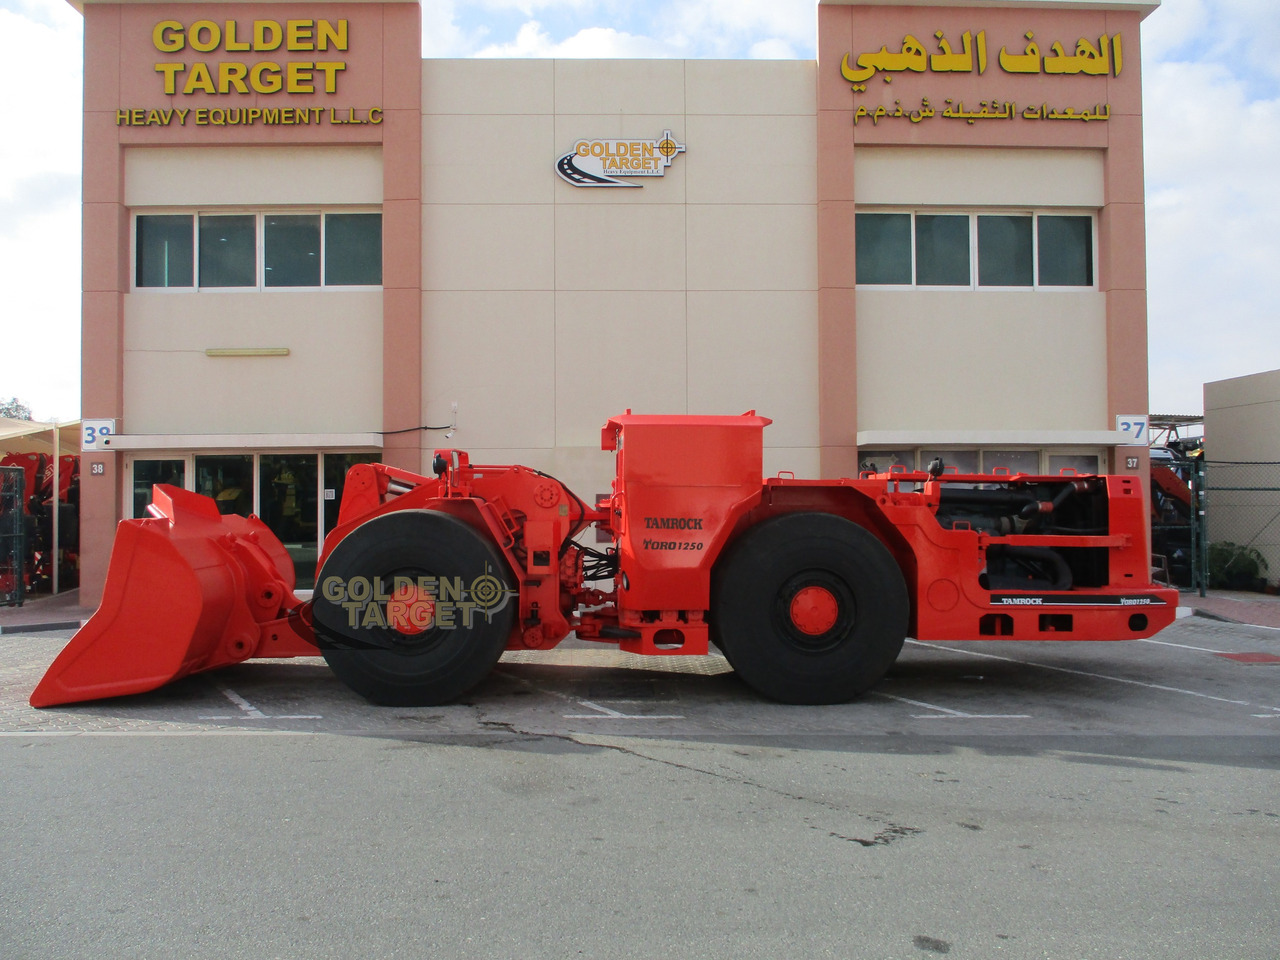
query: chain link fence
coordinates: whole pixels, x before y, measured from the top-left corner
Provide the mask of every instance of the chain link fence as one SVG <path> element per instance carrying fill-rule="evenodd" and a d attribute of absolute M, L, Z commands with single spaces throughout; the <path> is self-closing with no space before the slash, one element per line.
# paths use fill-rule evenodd
<path fill-rule="evenodd" d="M 21 605 L 25 598 L 25 578 L 24 574 L 26 522 L 24 512 L 25 488 L 25 471 L 20 467 L 0 467 L 0 605 Z"/>
<path fill-rule="evenodd" d="M 1197 573 L 1195 587 L 1261 591 L 1280 578 L 1280 462 L 1199 461 L 1192 485 L 1192 496 L 1200 505 L 1195 554 Z"/>

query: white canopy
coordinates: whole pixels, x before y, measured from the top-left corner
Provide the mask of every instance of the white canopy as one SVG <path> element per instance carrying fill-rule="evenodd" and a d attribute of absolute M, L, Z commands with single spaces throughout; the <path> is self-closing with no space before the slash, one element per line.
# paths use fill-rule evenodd
<path fill-rule="evenodd" d="M 26 453 L 31 452 L 53 454 L 53 430 L 57 430 L 60 455 L 76 454 L 80 453 L 80 419 L 61 423 L 21 420 L 0 416 L 0 455 L 11 453 Z"/>

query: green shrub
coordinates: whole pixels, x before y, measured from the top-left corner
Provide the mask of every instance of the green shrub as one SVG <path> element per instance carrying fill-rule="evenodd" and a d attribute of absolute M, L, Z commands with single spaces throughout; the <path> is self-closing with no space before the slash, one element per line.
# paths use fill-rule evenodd
<path fill-rule="evenodd" d="M 1209 583 L 1210 588 L 1229 589 L 1260 590 L 1264 588 L 1268 565 L 1262 554 L 1255 548 L 1220 540 L 1207 546 Z"/>

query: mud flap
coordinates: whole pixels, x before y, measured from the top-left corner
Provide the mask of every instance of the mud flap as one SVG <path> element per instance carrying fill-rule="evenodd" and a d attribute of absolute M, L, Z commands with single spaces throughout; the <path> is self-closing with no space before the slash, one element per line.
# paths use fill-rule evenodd
<path fill-rule="evenodd" d="M 291 616 L 301 605 L 292 593 L 295 581 L 292 563 L 282 544 L 256 517 L 220 516 L 214 500 L 170 486 L 156 485 L 151 518 L 119 523 L 100 607 L 59 654 L 31 695 L 31 706 L 42 707 L 148 692 L 187 675 L 236 663 L 259 654 L 264 624 Z"/>

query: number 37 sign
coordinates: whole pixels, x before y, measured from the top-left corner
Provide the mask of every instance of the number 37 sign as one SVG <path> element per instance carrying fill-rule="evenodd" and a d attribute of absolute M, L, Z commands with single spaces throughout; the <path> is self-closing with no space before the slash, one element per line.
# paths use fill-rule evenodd
<path fill-rule="evenodd" d="M 1127 445 L 1148 445 L 1148 415 L 1116 415 L 1116 430 L 1126 435 L 1126 439 L 1122 441 Z"/>

